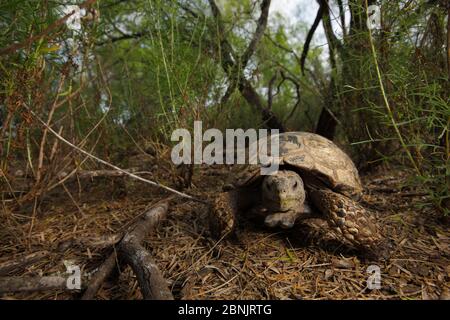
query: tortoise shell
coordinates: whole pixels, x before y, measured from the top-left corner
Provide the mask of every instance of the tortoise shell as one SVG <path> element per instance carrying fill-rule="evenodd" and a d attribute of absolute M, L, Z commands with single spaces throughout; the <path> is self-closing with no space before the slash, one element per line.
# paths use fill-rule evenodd
<path fill-rule="evenodd" d="M 335 191 L 349 196 L 361 194 L 363 189 L 359 175 L 355 165 L 348 155 L 331 141 L 317 134 L 305 132 L 289 132 L 278 134 L 279 142 L 279 155 L 275 160 L 279 162 L 281 168 L 288 167 L 298 172 L 302 177 L 306 185 L 314 183 L 319 183 Z M 238 165 L 231 183 L 235 187 L 241 187 L 258 181 L 260 165 Z"/>

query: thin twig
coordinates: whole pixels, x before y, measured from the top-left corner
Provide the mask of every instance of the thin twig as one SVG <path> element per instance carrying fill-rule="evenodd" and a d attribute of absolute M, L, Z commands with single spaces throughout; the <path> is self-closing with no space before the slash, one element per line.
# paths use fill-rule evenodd
<path fill-rule="evenodd" d="M 54 135 L 60 140 L 71 147 L 77 151 L 102 164 L 112 168 L 123 173 L 128 176 L 132 178 L 146 183 L 166 190 L 179 196 L 201 203 L 208 204 L 208 202 L 204 200 L 198 199 L 194 197 L 164 185 L 141 177 L 129 172 L 106 161 L 97 157 L 73 144 L 59 134 L 49 126 L 28 107 L 29 106 L 24 105 L 37 120 L 50 132 Z"/>

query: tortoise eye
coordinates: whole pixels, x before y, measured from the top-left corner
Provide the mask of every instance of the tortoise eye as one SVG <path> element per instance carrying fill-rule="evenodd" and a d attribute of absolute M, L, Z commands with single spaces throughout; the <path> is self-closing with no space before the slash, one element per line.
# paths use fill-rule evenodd
<path fill-rule="evenodd" d="M 294 189 L 298 187 L 298 185 L 297 181 L 295 181 L 293 186 L 294 188 Z"/>

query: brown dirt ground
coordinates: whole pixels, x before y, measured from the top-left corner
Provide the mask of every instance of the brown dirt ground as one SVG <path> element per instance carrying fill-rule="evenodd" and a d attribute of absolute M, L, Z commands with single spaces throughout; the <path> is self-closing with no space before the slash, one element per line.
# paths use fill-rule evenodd
<path fill-rule="evenodd" d="M 178 299 L 450 299 L 450 237 L 447 220 L 443 220 L 431 207 L 419 207 L 424 199 L 419 193 L 404 187 L 409 172 L 397 170 L 385 170 L 362 177 L 366 188 L 363 203 L 375 215 L 384 234 L 394 245 L 387 260 L 371 261 L 332 238 L 318 222 L 300 225 L 289 231 L 268 230 L 247 221 L 241 222 L 238 241 L 216 243 L 208 237 L 205 208 L 201 205 L 181 199 L 172 199 L 167 220 L 163 222 L 155 233 L 147 238 L 145 244 L 151 252 Z M 0 264 L 28 253 L 45 250 L 50 252 L 45 259 L 22 270 L 13 271 L 10 275 L 51 275 L 65 272 L 64 259 L 80 265 L 84 273 L 94 271 L 112 250 L 97 244 L 109 236 L 119 234 L 147 208 L 168 195 L 154 188 L 141 184 L 128 184 L 127 195 L 120 194 L 117 181 L 100 178 L 94 181 L 78 184 L 68 185 L 72 198 L 62 189 L 42 199 L 38 210 L 32 220 L 33 204 L 14 210 L 9 203 L 3 202 L 0 214 Z M 106 283 L 96 296 L 100 299 L 140 299 L 141 294 L 134 274 L 127 267 L 119 276 Z M 197 169 L 194 178 L 194 186 L 190 192 L 200 196 L 221 188 L 227 169 L 210 168 Z M 6 294 L 1 299 L 78 299 L 80 292 L 40 292 L 24 294 Z M 373 264 L 379 265 L 381 272 L 381 290 L 369 290 L 366 285 L 369 274 L 366 269 Z"/>

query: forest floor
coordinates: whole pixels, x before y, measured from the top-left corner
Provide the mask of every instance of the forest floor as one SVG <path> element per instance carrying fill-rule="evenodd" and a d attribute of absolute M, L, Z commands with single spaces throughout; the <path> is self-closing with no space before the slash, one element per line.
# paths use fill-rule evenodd
<path fill-rule="evenodd" d="M 409 172 L 393 169 L 383 169 L 363 176 L 365 192 L 362 202 L 376 217 L 384 236 L 394 244 L 388 258 L 377 261 L 371 261 L 330 236 L 319 222 L 298 225 L 290 231 L 269 230 L 245 220 L 241 221 L 238 241 L 217 243 L 209 238 L 205 206 L 178 198 L 171 199 L 167 220 L 161 223 L 156 232 L 146 238 L 145 243 L 169 283 L 175 298 L 180 299 L 450 299 L 450 238 L 448 218 L 442 217 L 430 207 L 420 207 L 424 196 L 404 186 Z M 93 272 L 112 251 L 101 243 L 120 233 L 153 204 L 168 197 L 163 191 L 140 183 L 129 184 L 127 193 L 116 192 L 119 184 L 111 178 L 96 178 L 91 181 L 76 183 L 46 196 L 33 216 L 33 204 L 16 209 L 4 202 L 0 214 L 0 264 L 33 252 L 46 251 L 46 258 L 23 269 L 12 271 L 9 275 L 50 275 L 66 272 L 64 261 L 81 266 L 82 272 Z M 105 283 L 96 296 L 100 299 L 138 299 L 142 297 L 134 274 L 128 266 L 115 278 Z M 186 191 L 201 196 L 220 189 L 228 169 L 209 167 L 196 170 L 193 180 L 193 189 Z M 2 299 L 78 299 L 80 292 L 51 292 L 4 294 Z M 381 273 L 381 288 L 372 290 L 366 287 L 370 274 L 367 269 L 371 265 L 379 266 Z"/>

